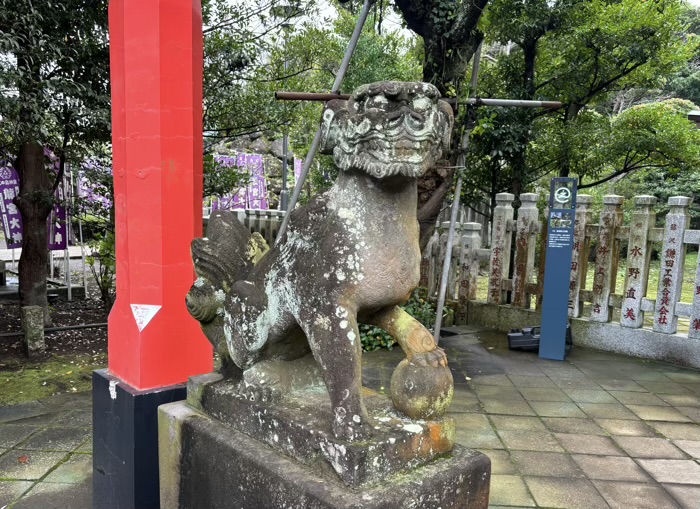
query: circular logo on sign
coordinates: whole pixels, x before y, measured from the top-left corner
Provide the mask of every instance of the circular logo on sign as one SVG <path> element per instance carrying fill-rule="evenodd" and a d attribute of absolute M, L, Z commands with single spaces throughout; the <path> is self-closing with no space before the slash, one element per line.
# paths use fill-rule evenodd
<path fill-rule="evenodd" d="M 566 203 L 570 200 L 571 196 L 571 192 L 568 188 L 564 187 L 563 187 L 556 190 L 554 198 L 559 203 Z"/>
<path fill-rule="evenodd" d="M 12 177 L 12 172 L 10 168 L 4 167 L 0 169 L 0 179 L 6 180 L 7 179 L 11 179 Z"/>

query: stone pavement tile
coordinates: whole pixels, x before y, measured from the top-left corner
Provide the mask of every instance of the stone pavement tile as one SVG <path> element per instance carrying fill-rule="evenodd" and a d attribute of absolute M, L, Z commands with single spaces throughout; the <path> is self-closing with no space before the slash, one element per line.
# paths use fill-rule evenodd
<path fill-rule="evenodd" d="M 537 417 L 521 416 L 499 415 L 491 415 L 490 419 L 494 427 L 499 431 L 517 430 L 538 431 L 546 432 L 547 430 L 541 420 Z"/>
<path fill-rule="evenodd" d="M 666 439 L 657 437 L 642 437 L 614 436 L 613 438 L 622 449 L 632 458 L 646 458 L 669 459 L 686 459 L 685 454 Z"/>
<path fill-rule="evenodd" d="M 562 448 L 552 434 L 548 432 L 518 431 L 499 431 L 498 433 L 507 449 L 512 450 L 546 451 L 551 452 L 563 452 Z"/>
<path fill-rule="evenodd" d="M 668 406 L 668 404 L 659 397 L 653 394 L 647 393 L 627 391 L 610 391 L 610 395 L 614 396 L 615 399 L 621 403 L 628 405 L 643 405 Z"/>
<path fill-rule="evenodd" d="M 694 459 L 700 459 L 700 441 L 680 440 L 674 440 L 673 443 Z"/>
<path fill-rule="evenodd" d="M 691 393 L 693 393 L 697 395 L 700 395 L 700 383 L 696 383 L 690 384 L 684 383 L 683 386 L 688 389 Z"/>
<path fill-rule="evenodd" d="M 588 403 L 579 403 L 579 407 L 585 412 L 585 414 L 592 418 L 628 419 L 633 420 L 639 419 L 636 415 L 631 412 L 622 404 L 610 404 Z"/>
<path fill-rule="evenodd" d="M 536 505 L 529 494 L 526 486 L 523 480 L 520 476 L 512 475 L 491 475 L 490 495 L 489 502 L 494 505 L 516 506 L 529 507 L 535 507 Z"/>
<path fill-rule="evenodd" d="M 75 453 L 92 454 L 93 452 L 93 445 L 92 436 L 90 436 L 88 440 L 82 445 L 74 451 Z"/>
<path fill-rule="evenodd" d="M 44 482 L 49 482 L 78 484 L 81 483 L 92 482 L 93 464 L 91 455 L 83 454 L 76 454 L 71 456 L 68 460 L 59 466 L 41 481 Z"/>
<path fill-rule="evenodd" d="M 613 481 L 596 480 L 592 482 L 603 496 L 612 509 L 680 509 L 680 507 L 666 491 L 660 486 L 648 483 L 617 482 Z"/>
<path fill-rule="evenodd" d="M 53 423 L 54 426 L 67 427 L 92 427 L 92 411 L 89 409 L 83 409 L 81 410 L 75 410 L 66 414 L 61 414 Z"/>
<path fill-rule="evenodd" d="M 488 400 L 494 399 L 501 400 L 511 400 L 524 401 L 524 399 L 518 390 L 513 387 L 507 387 L 483 385 L 475 385 L 474 389 L 477 395 L 482 402 Z"/>
<path fill-rule="evenodd" d="M 40 400 L 38 401 L 46 407 L 53 410 L 62 410 L 91 409 L 92 405 L 92 398 L 91 391 L 83 391 L 85 392 L 73 393 L 66 393 L 54 395 Z"/>
<path fill-rule="evenodd" d="M 594 381 L 589 379 L 580 379 L 560 378 L 552 377 L 551 379 L 555 384 L 557 386 L 562 389 L 576 389 L 597 390 L 601 389 L 600 385 Z"/>
<path fill-rule="evenodd" d="M 658 371 L 638 369 L 633 371 L 629 372 L 629 378 L 636 381 L 650 381 L 667 382 L 672 381 L 663 373 Z"/>
<path fill-rule="evenodd" d="M 684 371 L 682 372 L 666 372 L 665 375 L 669 378 L 675 382 L 684 383 L 700 383 L 700 373 L 692 371 Z"/>
<path fill-rule="evenodd" d="M 11 508 L 14 509 L 92 509 L 92 483 L 74 484 L 48 483 L 37 483 L 37 484 Z"/>
<path fill-rule="evenodd" d="M 683 509 L 700 509 L 700 487 L 684 485 L 663 484 L 663 487 L 673 496 Z"/>
<path fill-rule="evenodd" d="M 490 423 L 486 415 L 478 414 L 463 414 L 465 415 L 454 416 L 456 429 L 473 430 L 491 430 L 492 428 Z"/>
<path fill-rule="evenodd" d="M 38 401 L 33 401 L 25 403 L 1 407 L 0 408 L 0 423 L 7 422 L 12 422 L 45 414 L 48 412 L 47 408 Z"/>
<path fill-rule="evenodd" d="M 522 475 L 527 476 L 566 477 L 572 478 L 585 476 L 582 471 L 569 455 L 555 452 L 523 451 L 512 451 L 511 456 L 512 460 L 519 470 Z"/>
<path fill-rule="evenodd" d="M 560 389 L 556 388 L 520 388 L 520 392 L 527 401 L 536 401 L 559 402 L 571 402 L 570 398 Z"/>
<path fill-rule="evenodd" d="M 597 424 L 611 435 L 630 436 L 638 436 L 651 437 L 656 436 L 656 432 L 649 426 L 645 423 L 641 421 L 630 420 L 610 419 L 596 418 L 594 420 Z"/>
<path fill-rule="evenodd" d="M 481 408 L 480 404 L 476 396 L 469 391 L 461 390 L 456 389 L 451 403 L 449 408 L 449 412 L 457 413 L 472 412 L 478 412 Z"/>
<path fill-rule="evenodd" d="M 556 388 L 557 387 L 552 380 L 545 376 L 535 376 L 513 375 L 508 375 L 509 378 L 515 387 L 520 387 Z"/>
<path fill-rule="evenodd" d="M 647 389 L 636 382 L 629 380 L 605 379 L 596 379 L 596 382 L 603 388 L 609 391 L 618 391 L 641 392 L 647 392 Z"/>
<path fill-rule="evenodd" d="M 571 453 L 576 454 L 604 455 L 611 456 L 624 456 L 624 454 L 614 443 L 609 437 L 593 435 L 577 434 L 571 434 L 555 433 L 555 436 L 565 449 Z"/>
<path fill-rule="evenodd" d="M 543 373 L 551 378 L 584 379 L 588 377 L 581 371 L 577 368 L 571 365 L 554 365 L 549 367 L 540 367 Z"/>
<path fill-rule="evenodd" d="M 688 417 L 697 423 L 700 423 L 700 408 L 694 407 L 687 407 L 679 406 L 675 408 L 680 412 Z"/>
<path fill-rule="evenodd" d="M 630 410 L 643 420 L 649 421 L 682 422 L 694 422 L 690 418 L 684 415 L 674 408 L 667 406 L 664 407 L 660 406 L 632 405 L 626 405 Z"/>
<path fill-rule="evenodd" d="M 655 382 L 641 381 L 638 383 L 650 392 L 657 394 L 686 394 L 690 392 L 688 389 L 679 383 L 673 382 Z"/>
<path fill-rule="evenodd" d="M 472 377 L 472 383 L 476 385 L 486 385 L 504 387 L 512 387 L 513 385 L 509 378 L 504 374 L 492 374 L 490 375 L 476 375 Z"/>
<path fill-rule="evenodd" d="M 472 448 L 499 449 L 503 449 L 504 447 L 497 435 L 493 430 L 473 430 L 456 428 L 455 441 L 465 447 Z"/>
<path fill-rule="evenodd" d="M 630 458 L 626 457 L 606 456 L 584 455 L 573 455 L 573 459 L 589 479 L 594 480 L 627 481 L 631 481 L 646 482 L 650 480 L 649 476 Z"/>
<path fill-rule="evenodd" d="M 494 475 L 498 475 L 513 474 L 517 473 L 515 466 L 511 460 L 511 456 L 506 450 L 479 449 L 479 451 L 488 456 L 491 460 L 491 473 Z"/>
<path fill-rule="evenodd" d="M 651 421 L 647 423 L 667 438 L 674 440 L 691 440 L 700 441 L 700 425 L 696 424 L 661 422 Z"/>
<path fill-rule="evenodd" d="M 564 391 L 575 403 L 616 403 L 617 401 L 607 392 L 602 390 L 580 389 L 567 389 Z"/>
<path fill-rule="evenodd" d="M 553 402 L 533 401 L 529 403 L 538 415 L 544 417 L 585 417 L 585 415 L 577 405 L 573 403 L 563 402 Z"/>
<path fill-rule="evenodd" d="M 668 483 L 685 484 L 700 485 L 700 465 L 692 460 L 647 459 L 641 459 L 637 462 L 660 483 Z"/>
<path fill-rule="evenodd" d="M 30 450 L 57 451 L 72 451 L 86 441 L 91 434 L 91 431 L 84 428 L 60 428 L 48 428 L 35 434 L 28 440 L 22 444 L 22 448 Z"/>
<path fill-rule="evenodd" d="M 70 412 L 66 411 L 61 412 L 52 412 L 40 414 L 35 416 L 22 419 L 11 422 L 15 425 L 39 427 L 55 426 L 59 425 L 57 422 L 67 417 Z"/>
<path fill-rule="evenodd" d="M 34 451 L 19 449 L 14 449 L 0 457 L 0 471 L 3 478 L 7 479 L 30 480 L 35 480 L 40 478 L 62 461 L 66 457 L 66 453 L 60 452 L 50 452 Z"/>
<path fill-rule="evenodd" d="M 0 447 L 5 448 L 10 448 L 15 446 L 27 438 L 41 428 L 26 426 L 22 426 L 11 424 L 0 425 Z"/>
<path fill-rule="evenodd" d="M 523 415 L 534 416 L 535 413 L 527 402 L 523 400 L 522 401 L 512 400 L 492 400 L 487 400 L 481 401 L 485 411 L 489 414 Z"/>
<path fill-rule="evenodd" d="M 578 479 L 543 477 L 526 477 L 525 481 L 538 505 L 542 507 L 568 509 L 609 509 L 608 505 L 600 495 L 594 485 L 588 479 Z"/>
<path fill-rule="evenodd" d="M 700 407 L 700 396 L 693 394 L 660 394 L 659 397 L 666 402 L 674 406 Z"/>
<path fill-rule="evenodd" d="M 558 418 L 544 417 L 542 420 L 547 428 L 552 432 L 565 433 L 599 435 L 603 435 L 606 433 L 593 421 L 588 419 L 576 418 Z"/>
<path fill-rule="evenodd" d="M 15 500 L 32 487 L 33 482 L 25 481 L 0 481 L 0 507 L 5 507 Z"/>

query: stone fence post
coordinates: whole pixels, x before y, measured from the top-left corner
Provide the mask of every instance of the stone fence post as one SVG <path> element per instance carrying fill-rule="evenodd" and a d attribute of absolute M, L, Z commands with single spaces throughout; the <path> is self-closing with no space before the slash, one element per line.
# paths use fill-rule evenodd
<path fill-rule="evenodd" d="M 627 255 L 627 272 L 623 289 L 623 300 L 621 310 L 620 324 L 625 327 L 638 328 L 642 327 L 644 319 L 644 313 L 641 308 L 642 302 L 647 290 L 651 251 L 649 240 L 650 232 L 655 225 L 656 215 L 652 208 L 657 202 L 656 196 L 635 196 L 634 200 L 636 208 L 631 220 Z"/>
<path fill-rule="evenodd" d="M 450 266 L 448 274 L 448 281 L 446 295 L 446 300 L 456 301 L 458 297 L 459 273 L 461 246 L 461 239 L 462 223 L 456 223 L 455 226 L 454 239 L 450 261 Z"/>
<path fill-rule="evenodd" d="M 526 293 L 527 284 L 531 282 L 534 269 L 534 259 L 536 238 L 533 229 L 538 220 L 538 211 L 536 207 L 537 193 L 524 193 L 520 195 L 521 206 L 518 210 L 518 217 L 516 227 L 516 244 L 513 277 L 513 287 L 512 302 L 513 306 L 522 308 L 529 307 L 529 300 Z"/>
<path fill-rule="evenodd" d="M 668 203 L 670 210 L 666 217 L 663 247 L 661 254 L 661 262 L 658 291 L 656 300 L 653 330 L 670 334 L 676 333 L 677 327 L 676 305 L 680 298 L 685 255 L 684 234 L 689 225 L 688 208 L 692 202 L 691 198 L 678 196 L 669 198 Z"/>
<path fill-rule="evenodd" d="M 594 278 L 592 291 L 593 295 L 591 321 L 609 322 L 611 317 L 611 308 L 609 302 L 610 295 L 614 292 L 617 263 L 619 256 L 619 243 L 615 238 L 617 229 L 622 225 L 623 216 L 621 208 L 624 198 L 616 195 L 608 195 L 603 198 L 604 209 L 601 214 Z"/>
<path fill-rule="evenodd" d="M 438 254 L 439 234 L 436 227 L 422 254 L 420 272 L 420 286 L 426 288 L 428 291 L 428 296 L 431 296 L 434 289 L 434 285 L 433 281 L 435 272 L 435 266 L 437 263 Z"/>
<path fill-rule="evenodd" d="M 457 324 L 460 325 L 466 324 L 466 316 L 468 301 L 476 299 L 479 269 L 479 255 L 478 251 L 481 247 L 482 238 L 480 234 L 482 226 L 480 223 L 463 223 L 462 228 L 463 232 L 461 240 L 460 265 L 460 279 L 458 293 L 458 301 Z"/>
<path fill-rule="evenodd" d="M 496 197 L 496 206 L 493 213 L 493 220 L 491 250 L 489 269 L 488 303 L 498 305 L 505 302 L 505 293 L 503 289 L 503 278 L 507 277 L 510 263 L 511 235 L 508 224 L 512 223 L 514 211 L 512 205 L 515 196 L 510 193 L 498 193 Z"/>
<path fill-rule="evenodd" d="M 581 194 L 576 197 L 576 208 L 570 279 L 569 304 L 568 308 L 570 317 L 580 317 L 582 305 L 579 295 L 580 288 L 585 287 L 585 281 L 587 270 L 587 258 L 588 250 L 585 244 L 586 227 L 591 221 L 592 211 L 589 209 L 593 199 L 590 195 Z"/>

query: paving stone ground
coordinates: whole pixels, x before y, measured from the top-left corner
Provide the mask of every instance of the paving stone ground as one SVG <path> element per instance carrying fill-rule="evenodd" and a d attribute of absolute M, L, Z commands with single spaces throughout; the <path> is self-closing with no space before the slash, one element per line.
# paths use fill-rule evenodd
<path fill-rule="evenodd" d="M 465 326 L 440 342 L 447 352 L 456 387 L 451 413 L 457 424 L 457 441 L 487 454 L 492 459 L 491 509 L 538 507 L 552 509 L 700 509 L 700 371 L 575 347 L 564 362 L 541 360 L 533 353 L 508 351 L 504 334 Z M 0 409 L 0 509 L 91 509 L 92 455 L 90 394 L 55 396 L 49 399 Z M 387 392 L 392 370 L 403 356 L 398 349 L 364 354 L 364 385 Z"/>

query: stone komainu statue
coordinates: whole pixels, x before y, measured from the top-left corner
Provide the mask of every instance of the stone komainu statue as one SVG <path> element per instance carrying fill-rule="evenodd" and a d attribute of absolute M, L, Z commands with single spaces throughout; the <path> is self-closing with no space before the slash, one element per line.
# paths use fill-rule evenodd
<path fill-rule="evenodd" d="M 318 364 L 330 397 L 334 418 L 331 427 L 336 437 L 351 440 L 366 437 L 371 428 L 361 395 L 361 346 L 358 322 L 377 325 L 392 334 L 407 356 L 392 377 L 392 398 L 396 407 L 413 418 L 433 418 L 445 413 L 454 388 L 444 352 L 436 345 L 429 331 L 400 308 L 418 284 L 420 267 L 419 228 L 417 221 L 417 179 L 436 163 L 448 146 L 453 122 L 451 107 L 439 99 L 438 89 L 425 83 L 382 82 L 359 87 L 348 101 L 334 100 L 327 104 L 322 121 L 322 152 L 332 154 L 340 174 L 331 189 L 292 213 L 287 232 L 274 248 L 268 249 L 259 234 L 250 234 L 230 212 L 216 212 L 210 219 L 206 238 L 193 240 L 192 253 L 198 278 L 187 297 L 188 307 L 223 360 L 225 373 L 234 376 L 264 360 L 295 360 L 311 351 Z"/>

